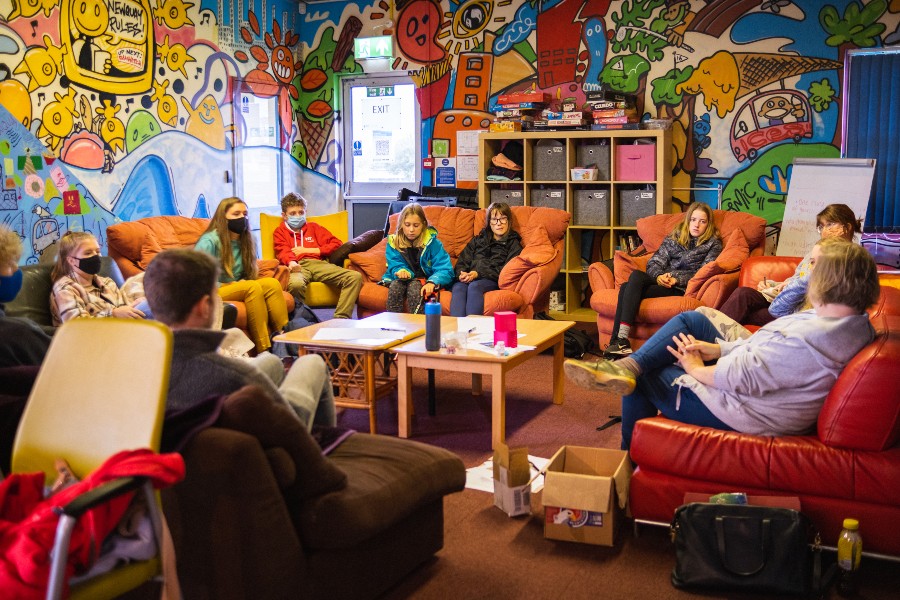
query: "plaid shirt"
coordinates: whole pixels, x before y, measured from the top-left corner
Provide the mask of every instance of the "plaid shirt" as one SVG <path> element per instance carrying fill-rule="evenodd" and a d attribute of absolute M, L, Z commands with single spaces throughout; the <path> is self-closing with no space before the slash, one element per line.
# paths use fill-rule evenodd
<path fill-rule="evenodd" d="M 113 309 L 127 304 L 126 299 L 112 279 L 94 275 L 93 280 L 93 285 L 88 289 L 67 275 L 54 282 L 50 299 L 51 309 L 54 325 L 58 326 L 71 319 L 81 317 L 111 317 Z"/>

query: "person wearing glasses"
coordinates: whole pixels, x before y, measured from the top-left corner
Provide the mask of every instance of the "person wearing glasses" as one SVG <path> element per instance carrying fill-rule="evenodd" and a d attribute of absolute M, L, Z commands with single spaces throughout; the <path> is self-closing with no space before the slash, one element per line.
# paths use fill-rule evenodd
<path fill-rule="evenodd" d="M 487 210 L 488 221 L 482 231 L 469 242 L 460 255 L 455 266 L 455 273 L 458 280 L 451 289 L 450 316 L 463 317 L 469 315 L 483 315 L 484 307 L 484 296 L 487 292 L 500 289 L 498 282 L 501 270 L 508 262 L 522 251 L 521 236 L 511 228 L 511 208 L 505 203 L 497 202 L 490 205 Z"/>
<path fill-rule="evenodd" d="M 745 325 L 763 326 L 777 318 L 805 309 L 806 295 L 811 271 L 812 249 L 799 263 L 792 276 L 782 282 L 773 281 L 764 276 L 755 289 L 751 287 L 740 287 L 735 290 L 722 306 L 719 311 L 735 321 Z M 816 229 L 820 235 L 820 239 L 841 238 L 851 242 L 856 234 L 861 232 L 861 220 L 856 217 L 852 209 L 844 204 L 830 204 L 817 214 Z"/>

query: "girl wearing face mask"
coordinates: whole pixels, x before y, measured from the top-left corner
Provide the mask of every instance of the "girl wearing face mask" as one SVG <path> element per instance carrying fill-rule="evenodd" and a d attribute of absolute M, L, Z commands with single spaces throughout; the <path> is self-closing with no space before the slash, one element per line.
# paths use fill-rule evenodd
<path fill-rule="evenodd" d="M 247 313 L 247 323 L 250 336 L 258 353 L 271 349 L 271 337 L 282 331 L 288 321 L 287 308 L 280 283 L 275 278 L 258 278 L 255 244 L 249 228 L 247 205 L 237 197 L 230 197 L 221 201 L 214 214 L 205 233 L 197 241 L 195 249 L 211 255 L 218 260 L 220 265 L 218 294 L 223 301 L 239 301 L 244 303 Z"/>
<path fill-rule="evenodd" d="M 387 270 L 379 283 L 389 287 L 386 307 L 389 312 L 404 312 L 404 303 L 410 312 L 420 312 L 423 300 L 434 293 L 437 288 L 449 285 L 454 278 L 453 267 L 449 255 L 438 238 L 436 229 L 428 224 L 423 208 L 418 203 L 410 202 L 403 209 L 398 217 L 396 233 L 388 236 L 386 251 Z"/>
<path fill-rule="evenodd" d="M 508 262 L 522 251 L 521 238 L 517 232 L 512 229 L 512 212 L 508 204 L 499 202 L 490 204 L 486 212 L 487 223 L 482 231 L 469 242 L 459 257 L 454 269 L 458 280 L 453 286 L 450 308 L 450 316 L 463 317 L 469 315 L 484 315 L 484 296 L 487 292 L 500 289 L 498 282 L 501 270 Z"/>
<path fill-rule="evenodd" d="M 619 358 L 632 352 L 628 337 L 642 299 L 684 295 L 688 282 L 702 266 L 716 259 L 722 250 L 722 244 L 714 222 L 711 208 L 706 203 L 694 202 L 687 209 L 682 220 L 664 240 L 647 264 L 646 272 L 634 269 L 627 282 L 620 286 L 611 342 L 604 353 L 605 358 Z"/>
<path fill-rule="evenodd" d="M 53 324 L 57 326 L 73 318 L 90 317 L 144 318 L 144 314 L 130 303 L 112 279 L 98 275 L 101 268 L 100 246 L 92 234 L 86 232 L 68 231 L 60 240 L 57 261 L 51 275 L 53 285 L 50 299 Z"/>

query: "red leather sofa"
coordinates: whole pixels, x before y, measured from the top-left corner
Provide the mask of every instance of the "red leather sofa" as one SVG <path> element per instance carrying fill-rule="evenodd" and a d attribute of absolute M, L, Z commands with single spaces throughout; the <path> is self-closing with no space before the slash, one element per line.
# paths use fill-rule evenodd
<path fill-rule="evenodd" d="M 803 436 L 763 437 L 688 425 L 658 417 L 641 420 L 636 424 L 631 445 L 631 459 L 638 465 L 631 480 L 630 503 L 635 522 L 670 523 L 675 508 L 682 505 L 685 493 L 743 492 L 753 495 L 800 497 L 802 511 L 807 514 L 820 532 L 825 545 L 835 545 L 844 517 L 859 518 L 866 552 L 900 557 L 900 386 L 896 380 L 900 371 L 900 291 L 891 286 L 894 282 L 883 281 L 880 303 L 869 312 L 878 337 L 847 364 L 825 402 L 814 434 Z M 789 274 L 800 259 L 766 257 L 755 260 L 784 262 Z M 774 280 L 780 278 L 775 270 L 764 273 Z"/>

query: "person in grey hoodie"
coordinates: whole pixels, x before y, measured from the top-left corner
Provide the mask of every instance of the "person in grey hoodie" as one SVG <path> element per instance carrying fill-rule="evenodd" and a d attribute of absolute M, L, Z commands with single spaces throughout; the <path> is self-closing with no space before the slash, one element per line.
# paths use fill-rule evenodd
<path fill-rule="evenodd" d="M 693 311 L 680 314 L 668 322 L 632 355 L 614 362 L 565 361 L 566 374 L 580 386 L 622 393 L 622 448 L 628 451 L 635 421 L 658 414 L 680 422 L 757 435 L 800 435 L 813 430 L 822 404 L 843 368 L 875 335 L 865 311 L 877 301 L 880 291 L 875 261 L 865 249 L 840 238 L 820 245 L 820 255 L 811 275 L 808 293 L 813 309 L 778 318 L 747 337 L 734 339 L 735 323 L 720 313 Z"/>

